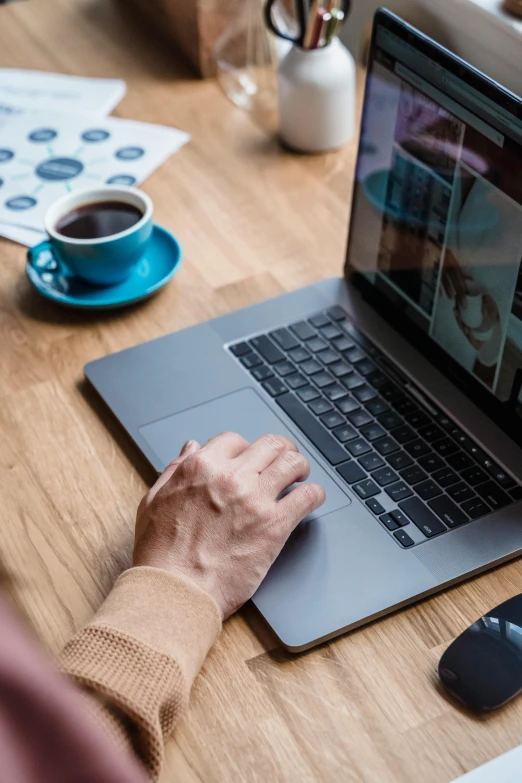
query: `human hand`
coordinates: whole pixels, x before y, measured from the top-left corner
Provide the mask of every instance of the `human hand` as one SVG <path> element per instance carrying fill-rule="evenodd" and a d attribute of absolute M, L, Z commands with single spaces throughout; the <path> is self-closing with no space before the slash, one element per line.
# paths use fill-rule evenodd
<path fill-rule="evenodd" d="M 140 503 L 137 514 L 133 565 L 157 567 L 185 577 L 196 583 L 214 598 L 224 618 L 230 616 L 253 595 L 283 547 L 289 535 L 301 520 L 325 503 L 324 490 L 317 484 L 301 484 L 278 501 L 279 495 L 294 483 L 307 480 L 310 470 L 308 460 L 299 453 L 295 444 L 282 436 L 267 435 L 250 444 L 238 434 L 223 433 L 202 446 L 191 440 L 183 448 L 179 458 L 170 465 Z"/>

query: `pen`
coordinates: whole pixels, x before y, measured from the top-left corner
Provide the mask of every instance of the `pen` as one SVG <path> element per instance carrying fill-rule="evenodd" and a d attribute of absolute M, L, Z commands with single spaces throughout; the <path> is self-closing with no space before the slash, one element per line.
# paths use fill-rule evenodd
<path fill-rule="evenodd" d="M 331 10 L 331 19 L 328 25 L 326 33 L 326 38 L 325 45 L 329 44 L 337 33 L 343 22 L 345 17 L 344 11 L 336 7 Z"/>

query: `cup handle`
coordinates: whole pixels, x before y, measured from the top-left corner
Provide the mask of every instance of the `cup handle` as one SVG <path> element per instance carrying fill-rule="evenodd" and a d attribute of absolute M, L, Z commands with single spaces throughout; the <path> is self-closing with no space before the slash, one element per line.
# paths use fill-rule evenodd
<path fill-rule="evenodd" d="M 44 241 L 33 247 L 28 249 L 27 258 L 29 263 L 39 274 L 43 271 L 52 272 L 50 273 L 56 272 L 60 269 L 60 265 L 53 252 L 51 241 Z"/>

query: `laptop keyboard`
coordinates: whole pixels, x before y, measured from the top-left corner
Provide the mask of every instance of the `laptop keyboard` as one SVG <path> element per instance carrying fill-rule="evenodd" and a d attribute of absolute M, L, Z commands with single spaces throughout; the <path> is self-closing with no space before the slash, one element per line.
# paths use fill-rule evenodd
<path fill-rule="evenodd" d="M 390 533 L 401 547 L 408 548 L 522 499 L 522 487 L 509 475 L 450 418 L 429 401 L 424 406 L 415 396 L 415 390 L 394 364 L 354 327 L 341 307 L 335 307 L 310 318 L 230 346 L 230 351 L 270 397 L 274 400 Z M 413 526 L 423 534 L 412 536 L 407 532 Z"/>

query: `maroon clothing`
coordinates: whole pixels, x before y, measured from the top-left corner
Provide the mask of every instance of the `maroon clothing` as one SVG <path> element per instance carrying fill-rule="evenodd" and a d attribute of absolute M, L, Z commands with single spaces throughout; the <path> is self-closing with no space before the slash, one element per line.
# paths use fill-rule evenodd
<path fill-rule="evenodd" d="M 148 778 L 139 763 L 124 750 L 117 747 L 86 708 L 85 697 L 80 695 L 71 683 L 59 674 L 35 643 L 5 600 L 0 597 L 0 783 L 146 783 Z"/>

